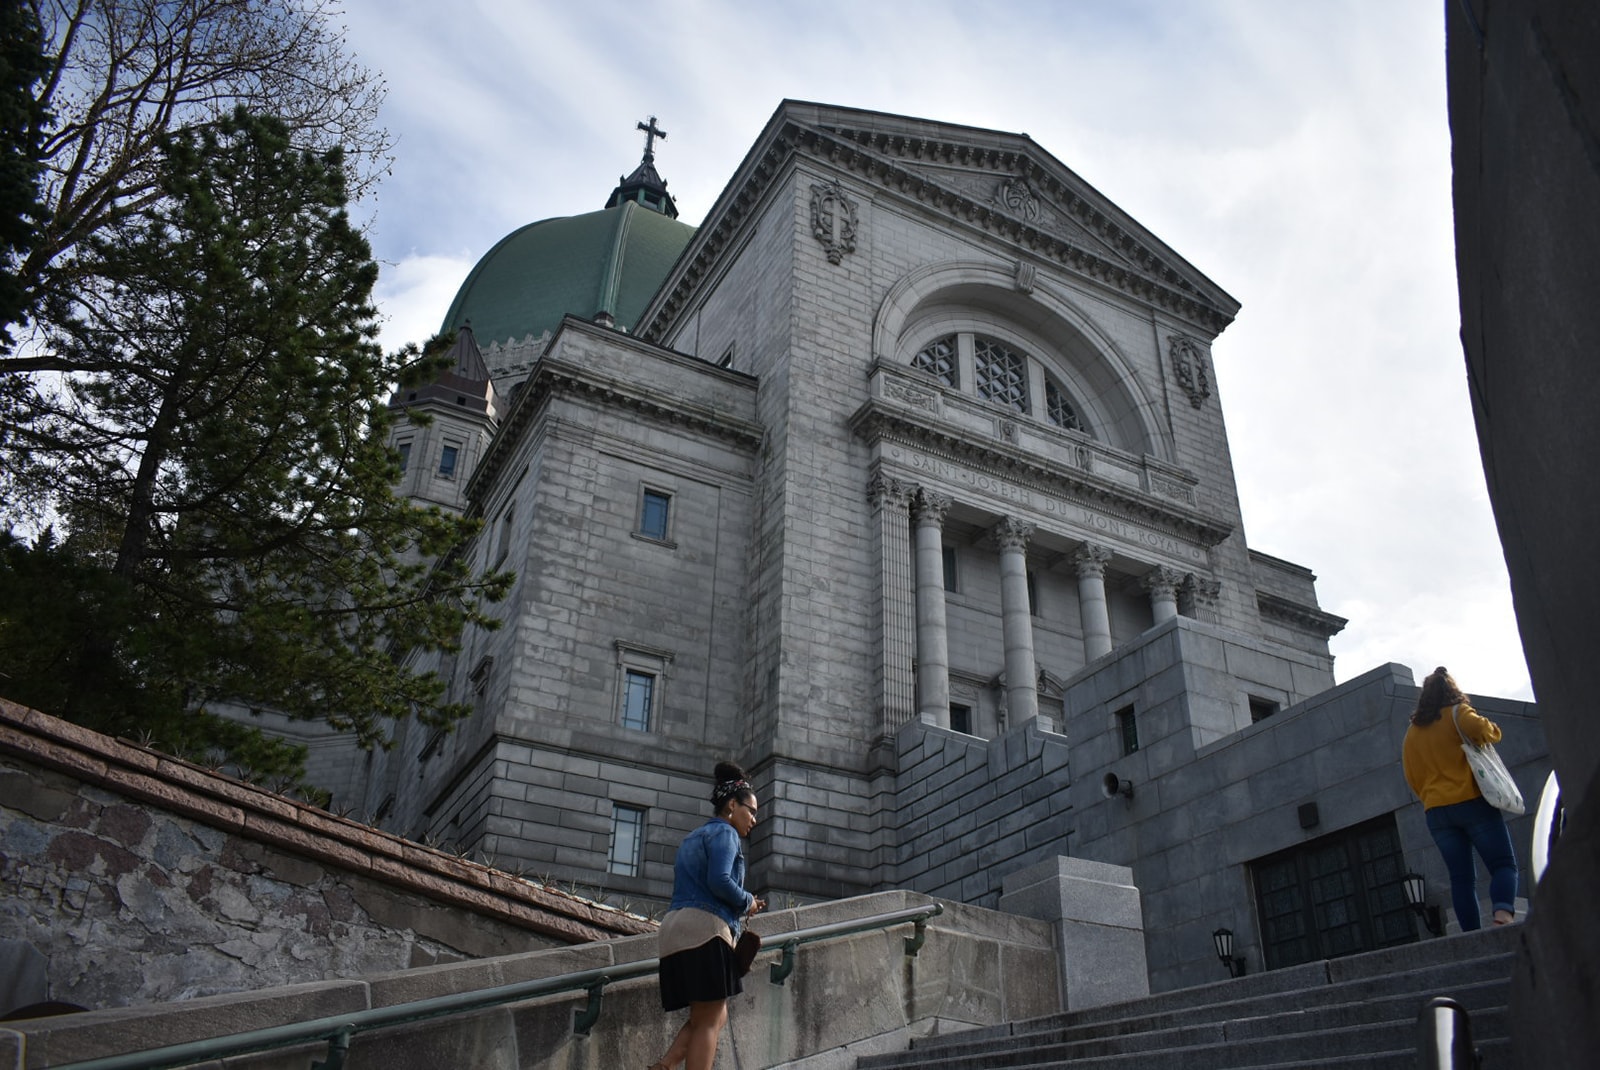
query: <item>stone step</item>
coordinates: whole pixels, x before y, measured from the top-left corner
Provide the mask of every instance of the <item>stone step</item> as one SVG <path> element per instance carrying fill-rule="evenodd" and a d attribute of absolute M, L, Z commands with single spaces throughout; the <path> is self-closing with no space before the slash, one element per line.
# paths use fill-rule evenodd
<path fill-rule="evenodd" d="M 1336 984 L 1244 995 L 1226 985 L 1212 990 L 1218 1001 L 1208 1004 L 1165 1007 L 1161 996 L 1086 1011 L 1070 1012 L 964 1032 L 947 1033 L 914 1041 L 915 1050 L 930 1052 L 953 1045 L 969 1046 L 995 1040 L 1032 1037 L 1044 1040 L 1074 1036 L 1124 1035 L 1145 1030 L 1223 1021 L 1269 1019 L 1275 1015 L 1305 1013 L 1307 1009 L 1368 1006 L 1389 1008 L 1387 1015 L 1413 1021 L 1422 1002 L 1438 994 L 1458 998 L 1470 1012 L 1505 1004 L 1511 961 L 1502 955 L 1449 964 L 1436 964 L 1412 973 L 1361 977 Z"/>
<path fill-rule="evenodd" d="M 1081 1070 L 1137 1067 L 1141 1070 L 1234 1070 L 1245 1068 L 1341 1066 L 1360 1065 L 1376 1068 L 1416 1066 L 1416 1021 L 1392 1021 L 1369 1025 L 1241 1037 L 1217 1036 L 1199 1039 L 1186 1029 L 1163 1037 L 1118 1038 L 1061 1045 L 1035 1045 L 1015 1050 L 956 1052 L 906 1051 L 891 1063 L 878 1056 L 857 1065 L 925 1070 L 1041 1070 L 1064 1067 Z M 1508 1050 L 1503 1039 L 1478 1045 L 1486 1054 L 1485 1070 L 1498 1070 L 1500 1060 L 1486 1061 L 1491 1049 L 1498 1057 Z M 1486 1026 L 1503 1034 L 1507 1011 L 1500 1007 L 1484 1014 Z M 1131 1039 L 1159 1041 L 1152 1046 L 1122 1046 Z"/>
<path fill-rule="evenodd" d="M 1220 1070 L 1234 1067 L 1271 1068 L 1352 1067 L 1378 1070 L 1416 1066 L 1417 1015 L 1428 998 L 1449 994 L 1469 1010 L 1484 1070 L 1510 1070 L 1507 1007 L 1515 934 L 1512 927 L 1435 940 L 1153 995 L 1124 1003 L 915 1040 L 909 1051 L 861 1057 L 859 1070 L 952 1070 L 989 1067 L 1028 1070 L 1050 1067 L 1139 1067 L 1143 1070 Z"/>
<path fill-rule="evenodd" d="M 1414 1027 L 1424 997 L 1414 993 L 1394 994 L 1378 999 L 1332 1004 L 1320 1003 L 1313 998 L 1318 993 L 1307 993 L 1307 1000 L 1295 1009 L 1265 1015 L 1238 1015 L 1224 1012 L 1220 1006 L 1209 1016 L 1191 1009 L 1143 1018 L 1138 1017 L 976 1038 L 956 1033 L 914 1043 L 912 1052 L 920 1058 L 942 1058 L 1094 1042 L 1119 1044 L 1129 1051 L 1174 1046 L 1393 1023 Z M 1504 1015 L 1508 990 L 1505 978 L 1457 988 L 1452 994 L 1479 1020 L 1493 1022 L 1492 1014 Z M 893 1061 L 897 1056 L 864 1056 L 859 1063 L 860 1070 L 905 1065 Z"/>

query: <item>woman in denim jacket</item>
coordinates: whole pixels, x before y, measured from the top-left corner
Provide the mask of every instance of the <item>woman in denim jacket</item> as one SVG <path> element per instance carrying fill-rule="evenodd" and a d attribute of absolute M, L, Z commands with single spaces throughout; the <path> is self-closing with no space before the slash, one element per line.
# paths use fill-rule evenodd
<path fill-rule="evenodd" d="M 765 908 L 766 903 L 744 889 L 745 863 L 740 842 L 756 824 L 758 804 L 753 790 L 740 767 L 727 762 L 717 764 L 712 798 L 714 817 L 685 837 L 675 857 L 673 901 L 659 928 L 659 982 L 663 1007 L 666 1012 L 688 1007 L 690 1013 L 665 1055 L 649 1070 L 670 1070 L 682 1062 L 687 1070 L 711 1070 L 720 1036 L 727 1017 L 727 998 L 742 991 L 741 971 L 734 955 L 734 944 L 745 919 Z"/>

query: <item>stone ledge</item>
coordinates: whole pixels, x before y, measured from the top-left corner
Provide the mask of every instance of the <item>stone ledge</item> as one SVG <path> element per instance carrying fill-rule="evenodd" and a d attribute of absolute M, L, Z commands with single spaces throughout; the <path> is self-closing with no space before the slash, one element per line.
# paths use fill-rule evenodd
<path fill-rule="evenodd" d="M 188 762 L 0 699 L 0 751 L 139 801 L 163 808 L 201 823 L 406 890 L 443 904 L 464 908 L 571 944 L 653 932 L 654 921 L 559 892 L 326 812 Z"/>

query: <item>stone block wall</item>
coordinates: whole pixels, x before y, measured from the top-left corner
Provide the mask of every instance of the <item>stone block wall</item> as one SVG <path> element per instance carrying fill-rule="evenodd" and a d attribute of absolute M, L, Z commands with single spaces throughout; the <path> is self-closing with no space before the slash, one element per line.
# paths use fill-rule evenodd
<path fill-rule="evenodd" d="M 465 1065 L 481 1070 L 551 1067 L 592 1070 L 644 1065 L 664 1052 L 684 1014 L 663 1015 L 647 962 L 656 955 L 655 939 L 645 936 L 353 978 L 193 1000 L 167 1007 L 101 1011 L 14 1023 L 0 1030 L 0 1067 L 39 1070 L 66 1062 L 459 994 L 609 967 L 645 967 L 645 975 L 606 986 L 599 1019 L 587 1035 L 574 1033 L 573 1016 L 587 1001 L 582 987 L 545 998 L 354 1036 L 348 1065 L 413 1070 Z M 946 902 L 928 924 L 925 942 L 915 957 L 905 951 L 910 922 L 797 946 L 795 968 L 782 985 L 771 983 L 769 965 L 779 960 L 782 934 L 929 904 L 925 896 L 894 892 L 762 915 L 755 924 L 768 945 L 730 1006 L 729 1024 L 718 1047 L 716 1070 L 740 1067 L 851 1067 L 861 1053 L 904 1050 L 912 1037 L 1041 1016 L 1061 1008 L 1050 923 Z M 227 1065 L 258 1070 L 298 1070 L 327 1055 L 325 1044 L 235 1058 Z"/>
<path fill-rule="evenodd" d="M 1262 963 L 1250 864 L 1256 860 L 1392 813 L 1406 864 L 1424 874 L 1436 900 L 1447 895 L 1448 879 L 1399 766 L 1400 744 L 1418 689 L 1405 666 L 1385 665 L 1252 724 L 1241 698 L 1276 680 L 1293 695 L 1304 666 L 1292 659 L 1270 659 L 1249 639 L 1181 618 L 1113 654 L 1113 662 L 1067 686 L 1065 730 L 1073 745 L 1073 855 L 1130 867 L 1143 899 L 1152 991 L 1161 991 L 1219 979 L 1210 933 L 1221 926 L 1234 930 L 1237 950 L 1258 970 Z M 1507 731 L 1501 751 L 1530 799 L 1535 798 L 1549 766 L 1543 735 L 1528 704 L 1478 697 L 1473 702 Z M 1139 749 L 1126 755 L 1115 710 L 1132 706 L 1137 721 Z M 1099 782 L 1108 771 L 1131 784 L 1131 797 L 1106 798 Z M 1525 865 L 1530 817 L 1510 823 Z M 1315 804 L 1315 820 L 1305 825 L 1300 806 Z"/>
<path fill-rule="evenodd" d="M 653 929 L 653 923 L 414 844 L 168 757 L 0 701 L 0 939 L 26 942 L 44 956 L 46 989 L 24 1003 L 53 999 L 92 1008 L 132 1006 L 584 942 Z"/>
<path fill-rule="evenodd" d="M 1067 853 L 1072 822 L 1067 739 L 1033 720 L 995 739 L 984 740 L 918 721 L 907 723 L 897 735 L 898 773 L 896 779 L 898 856 L 887 880 L 894 885 L 991 908 L 997 904 L 1008 874 Z"/>

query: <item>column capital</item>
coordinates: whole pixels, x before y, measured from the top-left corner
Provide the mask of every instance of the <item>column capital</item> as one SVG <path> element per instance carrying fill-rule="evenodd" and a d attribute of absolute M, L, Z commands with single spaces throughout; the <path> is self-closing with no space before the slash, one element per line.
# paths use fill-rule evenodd
<path fill-rule="evenodd" d="M 1012 517 L 1008 516 L 1003 518 L 991 528 L 991 534 L 1001 551 L 1010 551 L 1025 552 L 1027 544 L 1035 529 L 1033 525 Z"/>
<path fill-rule="evenodd" d="M 1104 576 L 1106 566 L 1111 559 L 1113 553 L 1107 548 L 1098 544 L 1086 543 L 1073 552 L 1070 558 L 1078 577 L 1083 578 Z"/>
<path fill-rule="evenodd" d="M 953 503 L 953 498 L 918 486 L 911 499 L 911 509 L 914 520 L 919 524 L 929 524 L 942 527 L 946 515 Z"/>
<path fill-rule="evenodd" d="M 1185 581 L 1185 574 L 1176 569 L 1166 566 L 1158 566 L 1143 576 L 1140 581 L 1143 589 L 1152 594 L 1174 597 L 1179 587 Z"/>
<path fill-rule="evenodd" d="M 1178 589 L 1180 614 L 1198 619 L 1216 619 L 1216 608 L 1220 595 L 1221 584 L 1219 580 L 1205 578 L 1193 573 L 1187 573 Z"/>
<path fill-rule="evenodd" d="M 881 472 L 876 472 L 871 478 L 867 487 L 869 500 L 875 507 L 892 506 L 905 507 L 911 499 L 917 488 L 915 484 L 885 475 Z"/>

